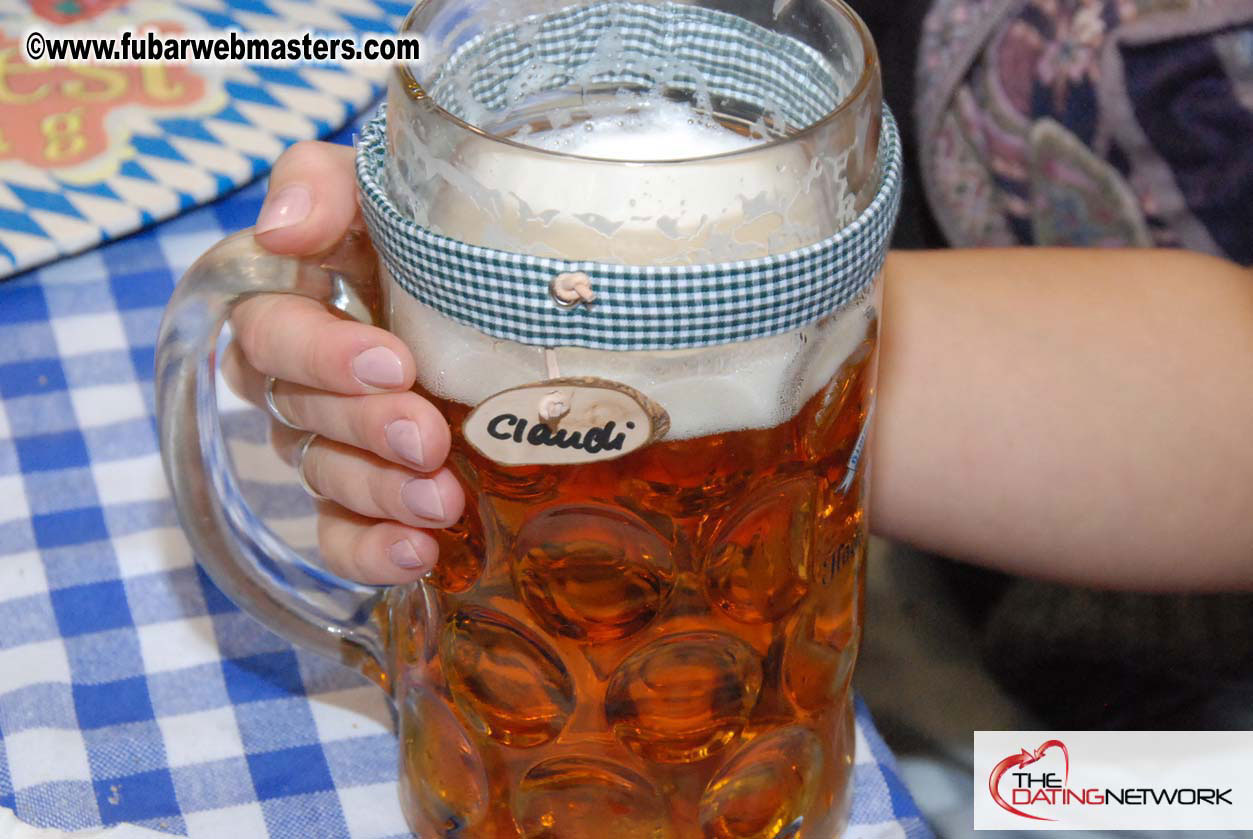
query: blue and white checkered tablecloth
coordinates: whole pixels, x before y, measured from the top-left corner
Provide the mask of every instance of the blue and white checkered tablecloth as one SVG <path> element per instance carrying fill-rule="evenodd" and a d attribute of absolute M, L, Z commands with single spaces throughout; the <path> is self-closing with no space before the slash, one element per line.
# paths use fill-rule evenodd
<path fill-rule="evenodd" d="M 397 750 L 382 692 L 354 672 L 288 645 L 232 606 L 197 567 L 178 525 L 161 468 L 153 412 L 153 350 L 162 309 L 180 273 L 211 243 L 254 220 L 264 191 L 256 184 L 218 202 L 126 239 L 0 284 L 0 838 L 57 835 L 25 829 L 20 822 L 66 831 L 116 825 L 109 839 L 170 834 L 209 839 L 371 839 L 407 835 L 396 794 Z M 243 486 L 271 527 L 298 546 L 312 542 L 312 507 L 267 445 L 261 413 L 240 409 L 225 420 Z M 859 705 L 852 837 L 930 837 L 865 707 Z"/>

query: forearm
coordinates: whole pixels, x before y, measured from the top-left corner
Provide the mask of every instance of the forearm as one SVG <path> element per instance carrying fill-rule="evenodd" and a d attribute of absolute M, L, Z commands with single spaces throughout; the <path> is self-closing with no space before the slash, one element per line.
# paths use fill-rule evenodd
<path fill-rule="evenodd" d="M 1144 590 L 1253 588 L 1253 274 L 1229 263 L 1186 252 L 1017 249 L 893 253 L 886 270 L 877 425 L 872 441 L 872 521 L 878 534 L 1018 574 Z"/>

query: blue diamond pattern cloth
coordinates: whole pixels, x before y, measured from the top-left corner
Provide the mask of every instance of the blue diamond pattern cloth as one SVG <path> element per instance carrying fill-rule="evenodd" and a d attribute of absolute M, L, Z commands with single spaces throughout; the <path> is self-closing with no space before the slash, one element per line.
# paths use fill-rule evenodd
<path fill-rule="evenodd" d="M 0 4 L 0 278 L 119 237 L 220 196 L 264 174 L 287 145 L 335 133 L 381 93 L 390 66 L 382 63 L 263 65 L 237 65 L 203 62 L 187 67 L 145 67 L 146 77 L 135 67 L 98 66 L 89 81 L 76 69 L 20 67 L 17 40 L 30 30 L 50 32 L 54 25 L 39 13 L 104 6 L 104 12 L 75 21 L 73 29 L 100 36 L 151 24 L 196 33 L 224 31 L 286 33 L 307 31 L 357 37 L 396 32 L 411 4 L 398 0 L 137 0 L 124 4 L 9 0 Z M 14 79 L 6 79 L 6 61 Z"/>
<path fill-rule="evenodd" d="M 65 831 L 113 826 L 108 839 L 172 835 L 211 839 L 373 839 L 407 836 L 397 797 L 397 747 L 383 693 L 355 672 L 291 647 L 232 606 L 197 567 L 179 527 L 162 472 L 153 413 L 153 349 L 163 307 L 180 273 L 215 240 L 253 222 L 264 194 L 258 184 L 153 228 L 0 284 L 0 838 L 58 836 L 20 826 L 19 822 Z M 300 548 L 313 542 L 312 506 L 266 443 L 266 422 L 258 412 L 222 396 L 225 426 L 245 493 L 272 528 Z M 931 837 L 864 705 L 858 704 L 853 823 L 846 835 L 855 839 Z"/>

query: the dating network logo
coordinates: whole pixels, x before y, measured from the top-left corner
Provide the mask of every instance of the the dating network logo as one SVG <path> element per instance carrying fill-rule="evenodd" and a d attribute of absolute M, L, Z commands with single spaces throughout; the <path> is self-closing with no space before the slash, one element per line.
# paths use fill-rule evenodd
<path fill-rule="evenodd" d="M 1237 815 L 1241 800 L 1235 787 L 1247 776 L 1232 770 L 1232 759 L 1253 756 L 1252 744 L 1209 743 L 1207 751 L 1189 742 L 1189 735 L 1202 740 L 1216 740 L 1196 732 L 1071 732 L 1001 732 L 976 739 L 976 760 L 986 776 L 987 795 L 976 793 L 977 828 L 1004 827 L 1035 830 L 1087 826 L 1120 828 L 1126 826 L 1216 824 L 1223 826 L 1253 827 L 1253 816 Z"/>

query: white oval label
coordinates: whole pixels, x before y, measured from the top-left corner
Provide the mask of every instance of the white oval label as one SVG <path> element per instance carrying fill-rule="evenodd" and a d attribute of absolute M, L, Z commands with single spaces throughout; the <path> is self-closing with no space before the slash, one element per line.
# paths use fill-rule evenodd
<path fill-rule="evenodd" d="M 478 405 L 463 421 L 463 434 L 469 444 L 486 457 L 503 465 L 558 465 L 613 460 L 663 437 L 670 430 L 666 411 L 634 389 L 620 383 L 594 378 L 563 378 L 521 386 L 495 394 Z"/>

